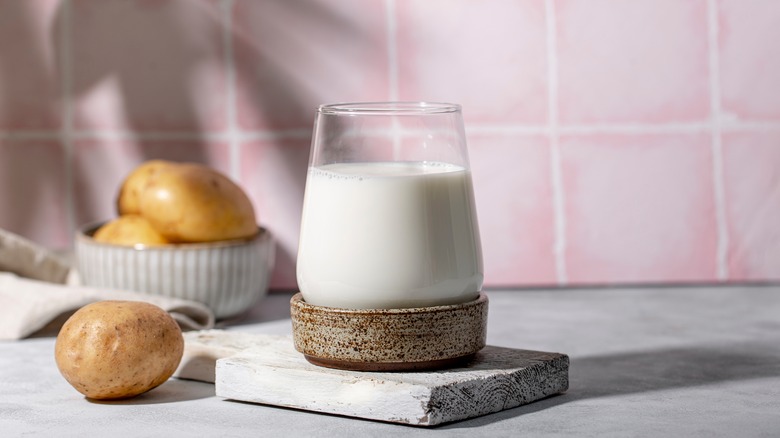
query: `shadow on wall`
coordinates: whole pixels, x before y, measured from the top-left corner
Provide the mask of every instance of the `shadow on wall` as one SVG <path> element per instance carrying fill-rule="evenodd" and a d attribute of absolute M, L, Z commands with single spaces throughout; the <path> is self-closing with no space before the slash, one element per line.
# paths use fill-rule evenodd
<path fill-rule="evenodd" d="M 269 127 L 276 130 L 297 129 L 311 130 L 315 110 L 322 95 L 335 85 L 344 88 L 339 84 L 333 84 L 333 75 L 326 78 L 322 72 L 332 71 L 339 63 L 340 53 L 349 51 L 349 47 L 331 47 L 315 39 L 326 38 L 330 41 L 347 41 L 353 44 L 379 44 L 350 18 L 326 3 L 307 0 L 289 0 L 281 2 L 237 2 L 234 10 L 233 41 L 236 63 L 237 82 L 242 90 L 251 90 L 238 96 L 239 102 L 246 102 L 249 108 L 239 114 L 239 123 L 250 126 Z M 384 46 L 378 46 L 375 51 L 385 51 Z M 366 65 L 366 70 L 370 71 L 372 66 Z"/>
<path fill-rule="evenodd" d="M 52 117 L 65 119 L 61 86 L 65 84 L 72 110 L 68 121 L 79 135 L 73 142 L 70 166 L 77 224 L 102 219 L 112 199 L 105 199 L 106 187 L 121 182 L 121 172 L 151 158 L 194 161 L 230 169 L 230 154 L 226 134 L 231 127 L 226 100 L 230 77 L 224 68 L 230 46 L 235 67 L 237 128 L 255 131 L 295 131 L 299 141 L 270 140 L 272 163 L 263 163 L 266 168 L 273 167 L 274 173 L 288 176 L 280 193 L 297 195 L 302 200 L 306 173 L 308 143 L 299 134 L 311 129 L 315 108 L 329 91 L 328 83 L 316 76 L 338 64 L 339 50 L 324 51 L 324 45 L 312 40 L 314 34 L 348 36 L 345 41 L 363 41 L 363 32 L 352 19 L 322 3 L 307 0 L 255 3 L 245 2 L 135 1 L 113 0 L 94 2 L 61 0 L 52 6 L 48 30 L 33 20 L 37 3 L 19 1 L 5 2 L 1 19 L 19 29 L 12 44 L 0 44 L 0 48 L 24 53 L 25 66 L 0 61 L 0 78 L 7 87 L 33 82 L 35 90 L 49 97 Z M 35 187 L 26 191 L 25 206 L 0 214 L 0 226 L 10 225 L 11 230 L 44 244 L 30 219 L 41 215 L 37 193 L 51 191 L 63 192 L 63 176 L 37 172 L 20 183 Z M 294 260 L 291 218 L 294 211 L 278 216 L 289 236 L 277 253 L 289 270 Z M 16 160 L 0 161 L 0 178 L 14 179 L 2 181 L 3 199 L 17 199 L 10 194 L 23 172 L 11 172 Z M 273 197 L 278 179 L 268 180 L 246 188 L 255 198 Z M 225 5 L 235 5 L 230 13 L 233 24 L 228 47 L 225 32 Z M 23 102 L 0 102 L 0 108 L 23 109 Z M 273 202 L 274 207 L 295 208 L 292 202 Z M 51 123 L 25 129 L 52 129 Z M 121 135 L 86 135 L 99 131 Z M 247 184 L 247 175 L 241 175 L 242 183 Z M 309 70 L 300 66 L 322 66 Z M 102 174 L 93 168 L 102 165 Z M 317 29 L 308 34 L 301 29 Z"/>
<path fill-rule="evenodd" d="M 55 100 L 58 96 L 58 79 L 50 67 L 51 62 L 43 51 L 43 45 L 37 32 L 34 19 L 36 12 L 30 2 L 15 1 L 3 3 L 0 25 L 13 29 L 14 38 L 0 42 L 0 87 L 0 130 L 39 130 L 55 126 L 58 119 Z M 45 205 L 46 193 L 63 183 L 57 174 L 31 175 L 27 163 L 34 162 L 35 157 L 49 150 L 41 148 L 31 149 L 22 141 L 0 139 L 0 144 L 3 148 L 3 158 L 0 163 L 0 198 L 10 204 L 0 206 L 0 227 L 31 238 L 39 229 L 36 219 L 52 210 L 40 211 Z"/>
<path fill-rule="evenodd" d="M 307 0 L 291 0 L 280 2 L 236 2 L 233 12 L 233 33 L 232 38 L 236 70 L 237 100 L 237 122 L 240 128 L 294 132 L 292 138 L 278 138 L 272 146 L 261 145 L 257 155 L 267 162 L 252 164 L 265 176 L 256 176 L 257 187 L 252 187 L 261 198 L 275 198 L 262 200 L 260 215 L 270 221 L 268 225 L 282 242 L 277 242 L 276 269 L 272 284 L 277 289 L 296 288 L 295 271 L 296 245 L 308 160 L 311 130 L 316 109 L 324 95 L 333 94 L 331 86 L 340 89 L 341 85 L 329 82 L 327 74 L 339 63 L 341 48 L 328 46 L 313 40 L 319 36 L 349 36 L 349 38 L 331 38 L 335 40 L 360 41 L 364 44 L 375 44 L 355 22 L 338 10 L 324 3 Z M 301 139 L 300 132 L 308 133 L 306 139 Z M 378 46 L 375 50 L 384 50 L 384 46 Z"/>
<path fill-rule="evenodd" d="M 203 65 L 214 65 L 220 62 L 213 50 L 203 46 L 202 41 L 219 41 L 220 27 L 208 14 L 207 3 L 199 2 L 128 2 L 124 1 L 86 2 L 59 1 L 51 42 L 60 69 L 56 74 L 69 76 L 69 93 L 73 108 L 73 124 L 76 131 L 116 130 L 136 133 L 153 132 L 187 133 L 186 147 L 159 147 L 158 142 L 142 136 L 122 143 L 124 155 L 133 157 L 135 163 L 127 163 L 128 170 L 141 162 L 153 158 L 210 163 L 201 134 L 205 131 L 197 109 L 197 102 L 192 87 L 194 76 Z M 94 162 L 76 159 L 72 162 L 74 185 L 79 191 L 76 201 L 77 223 L 105 219 L 100 204 L 105 202 L 98 187 L 108 182 L 92 181 L 96 175 L 87 168 Z M 114 141 L 96 141 L 98 148 L 110 147 L 119 152 Z M 69 54 L 64 53 L 60 38 L 67 38 Z M 189 19 L 198 20 L 191 25 Z M 192 37 L 199 32 L 200 38 Z"/>

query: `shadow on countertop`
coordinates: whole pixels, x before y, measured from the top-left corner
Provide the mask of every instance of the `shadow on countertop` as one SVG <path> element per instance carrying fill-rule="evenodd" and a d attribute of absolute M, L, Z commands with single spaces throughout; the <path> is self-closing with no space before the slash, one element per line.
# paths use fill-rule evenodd
<path fill-rule="evenodd" d="M 780 376 L 780 349 L 766 344 L 740 344 L 666 349 L 577 358 L 571 358 L 570 369 L 570 387 L 567 393 L 554 396 L 519 407 L 473 419 L 440 426 L 444 429 L 480 427 L 489 424 L 581 400 L 710 385 L 725 382 Z"/>

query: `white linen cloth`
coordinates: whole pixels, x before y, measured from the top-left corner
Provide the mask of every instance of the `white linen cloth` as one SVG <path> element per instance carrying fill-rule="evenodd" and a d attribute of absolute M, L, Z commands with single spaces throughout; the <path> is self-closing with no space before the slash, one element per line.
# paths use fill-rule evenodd
<path fill-rule="evenodd" d="M 18 340 L 29 336 L 45 328 L 56 330 L 64 321 L 64 317 L 89 303 L 104 300 L 124 300 L 145 301 L 156 305 L 169 312 L 183 330 L 197 330 L 213 328 L 215 319 L 213 312 L 205 305 L 198 302 L 131 291 L 100 289 L 79 285 L 75 274 L 66 261 L 55 254 L 13 233 L 0 229 L 0 340 Z"/>

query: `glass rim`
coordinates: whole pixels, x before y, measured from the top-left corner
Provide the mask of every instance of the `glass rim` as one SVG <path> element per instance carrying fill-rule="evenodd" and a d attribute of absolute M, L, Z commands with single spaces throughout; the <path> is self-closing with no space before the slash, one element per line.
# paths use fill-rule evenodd
<path fill-rule="evenodd" d="M 318 106 L 318 113 L 326 115 L 413 115 L 436 114 L 456 113 L 461 111 L 461 105 L 452 103 L 417 101 L 386 101 L 384 102 L 352 102 L 325 104 Z"/>

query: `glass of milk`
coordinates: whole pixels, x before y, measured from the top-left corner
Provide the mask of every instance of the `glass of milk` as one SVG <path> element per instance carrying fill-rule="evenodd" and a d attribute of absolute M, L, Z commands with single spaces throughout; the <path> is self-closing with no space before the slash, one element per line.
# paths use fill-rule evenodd
<path fill-rule="evenodd" d="M 464 303 L 477 298 L 483 282 L 482 254 L 461 107 L 455 104 L 416 102 L 388 102 L 320 105 L 315 122 L 305 192 L 297 266 L 298 285 L 305 301 L 318 306 L 357 309 L 386 309 L 422 307 Z"/>

